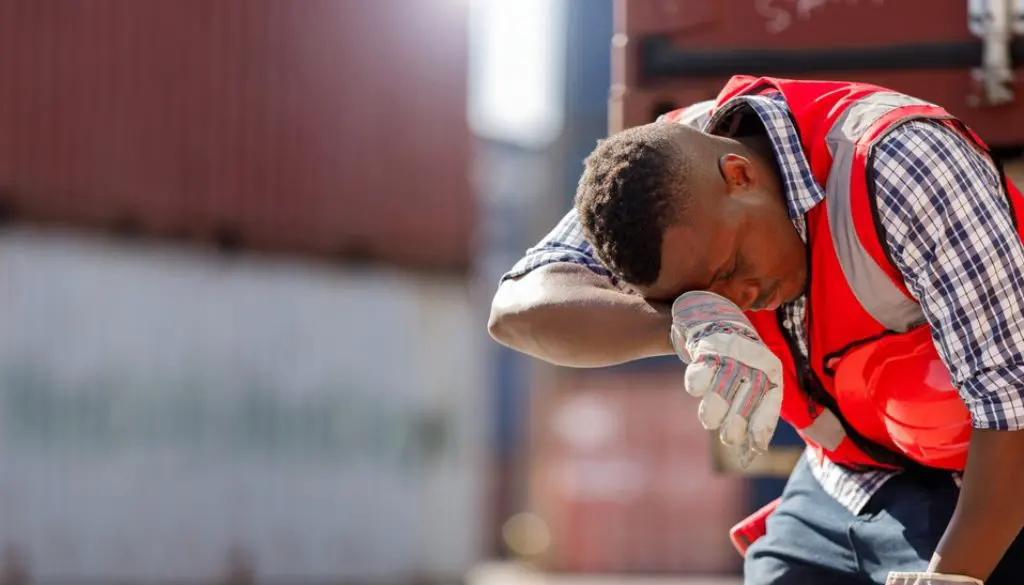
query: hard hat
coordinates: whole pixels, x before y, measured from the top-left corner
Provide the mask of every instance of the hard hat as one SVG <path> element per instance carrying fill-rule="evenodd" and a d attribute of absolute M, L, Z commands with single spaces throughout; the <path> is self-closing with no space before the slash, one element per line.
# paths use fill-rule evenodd
<path fill-rule="evenodd" d="M 939 356 L 927 326 L 922 326 L 905 333 L 893 333 L 851 349 L 834 364 L 836 398 L 844 414 L 858 431 L 926 466 L 955 470 L 963 470 L 972 427 L 970 414 L 950 378 L 948 370 Z"/>

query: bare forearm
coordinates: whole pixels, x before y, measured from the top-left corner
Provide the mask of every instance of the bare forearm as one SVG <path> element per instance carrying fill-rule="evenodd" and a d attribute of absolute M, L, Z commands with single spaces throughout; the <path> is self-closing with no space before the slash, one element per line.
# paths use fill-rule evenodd
<path fill-rule="evenodd" d="M 628 303 L 611 291 L 583 300 L 535 306 L 512 320 L 517 322 L 495 337 L 498 341 L 514 349 L 554 364 L 573 367 L 596 367 L 612 365 L 673 352 L 668 337 L 670 319 L 667 313 L 659 312 L 647 304 L 630 299 Z"/>
<path fill-rule="evenodd" d="M 673 350 L 668 338 L 671 321 L 669 307 L 652 306 L 639 297 L 603 285 L 598 277 L 568 273 L 545 279 L 543 286 L 533 282 L 517 283 L 513 290 L 500 292 L 496 298 L 489 327 L 492 337 L 501 343 L 516 350 L 554 364 L 572 367 L 598 367 L 618 364 L 649 357 L 671 354 Z"/>
<path fill-rule="evenodd" d="M 960 498 L 955 512 L 933 559 L 931 568 L 934 572 L 966 575 L 983 580 L 988 578 L 1024 525 L 1024 499 L 1020 495 L 1024 480 L 1024 431 L 974 430 Z"/>

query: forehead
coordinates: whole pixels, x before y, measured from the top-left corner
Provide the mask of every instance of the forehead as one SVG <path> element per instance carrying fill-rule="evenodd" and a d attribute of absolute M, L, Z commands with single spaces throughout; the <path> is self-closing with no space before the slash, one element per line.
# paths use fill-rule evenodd
<path fill-rule="evenodd" d="M 661 252 L 661 267 L 657 281 L 652 285 L 640 288 L 645 297 L 655 300 L 668 301 L 687 291 L 703 289 L 710 285 L 716 273 L 728 260 L 730 238 L 719 222 L 711 221 L 702 221 L 687 225 L 680 225 L 668 228 L 664 234 Z"/>

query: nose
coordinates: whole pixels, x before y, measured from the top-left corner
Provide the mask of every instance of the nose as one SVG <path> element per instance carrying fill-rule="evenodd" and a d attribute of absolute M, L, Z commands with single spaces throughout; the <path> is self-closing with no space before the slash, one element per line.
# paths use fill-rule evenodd
<path fill-rule="evenodd" d="M 757 282 L 753 280 L 743 279 L 735 279 L 718 283 L 710 290 L 728 299 L 745 311 L 750 310 L 761 292 L 761 288 Z"/>

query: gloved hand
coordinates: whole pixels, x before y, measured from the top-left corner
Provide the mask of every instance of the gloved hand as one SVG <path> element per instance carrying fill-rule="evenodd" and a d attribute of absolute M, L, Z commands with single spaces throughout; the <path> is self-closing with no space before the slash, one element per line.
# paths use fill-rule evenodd
<path fill-rule="evenodd" d="M 887 577 L 886 585 L 984 585 L 983 581 L 968 576 L 918 572 L 890 572 Z"/>
<path fill-rule="evenodd" d="M 783 393 L 781 362 L 761 340 L 753 326 L 740 308 L 722 296 L 704 291 L 684 293 L 674 301 L 672 308 L 673 320 L 670 338 L 677 355 L 686 364 L 685 387 L 689 394 L 702 398 L 698 417 L 706 430 L 719 430 L 719 439 L 736 453 L 741 466 L 745 467 L 767 449 L 778 423 Z"/>

